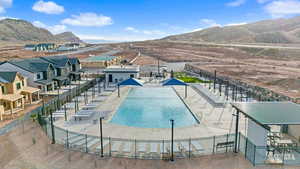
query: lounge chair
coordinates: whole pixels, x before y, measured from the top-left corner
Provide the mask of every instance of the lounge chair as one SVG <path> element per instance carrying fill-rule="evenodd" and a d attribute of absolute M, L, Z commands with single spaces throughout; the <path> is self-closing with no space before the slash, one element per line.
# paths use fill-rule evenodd
<path fill-rule="evenodd" d="M 191 143 L 194 147 L 196 150 L 197 151 L 204 151 L 203 147 L 202 146 L 199 142 L 200 141 L 196 141 L 195 140 L 191 141 Z"/>
<path fill-rule="evenodd" d="M 109 144 L 109 141 L 107 140 L 103 140 L 103 147 L 104 147 Z M 100 144 L 96 147 L 96 151 L 99 150 L 97 151 L 101 150 L 101 144 L 99 140 L 98 143 Z"/>
<path fill-rule="evenodd" d="M 160 152 L 163 153 L 168 153 L 170 150 L 170 144 L 165 144 L 167 143 L 163 144 L 160 144 Z"/>
<path fill-rule="evenodd" d="M 120 150 L 121 142 L 119 141 L 114 141 L 112 145 L 111 152 L 119 152 Z"/>
<path fill-rule="evenodd" d="M 158 147 L 157 143 L 150 143 L 150 153 L 157 153 L 157 145 Z"/>
<path fill-rule="evenodd" d="M 130 153 L 131 151 L 131 146 L 130 142 L 125 142 L 123 145 L 123 152 L 126 153 Z"/>
<path fill-rule="evenodd" d="M 183 150 L 184 149 L 185 151 L 189 151 L 190 149 L 190 147 L 189 142 L 185 141 L 186 142 L 180 142 L 180 144 Z"/>
<path fill-rule="evenodd" d="M 138 152 L 140 152 L 145 153 L 146 151 L 146 143 L 142 142 L 143 143 L 138 143 Z"/>

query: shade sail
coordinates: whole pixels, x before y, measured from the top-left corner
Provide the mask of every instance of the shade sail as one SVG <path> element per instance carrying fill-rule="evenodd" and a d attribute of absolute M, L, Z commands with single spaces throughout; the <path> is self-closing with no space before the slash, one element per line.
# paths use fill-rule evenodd
<path fill-rule="evenodd" d="M 257 123 L 261 125 L 300 125 L 300 105 L 296 104 L 292 102 L 254 102 L 252 103 L 232 103 L 232 106 Z"/>
<path fill-rule="evenodd" d="M 131 78 L 128 79 L 123 81 L 118 84 L 118 86 L 143 86 L 141 82 L 140 83 L 137 79 Z"/>
<path fill-rule="evenodd" d="M 172 79 L 169 79 L 163 82 L 163 86 L 169 86 L 174 85 L 187 86 L 187 84 L 182 81 L 175 78 L 170 78 Z"/>

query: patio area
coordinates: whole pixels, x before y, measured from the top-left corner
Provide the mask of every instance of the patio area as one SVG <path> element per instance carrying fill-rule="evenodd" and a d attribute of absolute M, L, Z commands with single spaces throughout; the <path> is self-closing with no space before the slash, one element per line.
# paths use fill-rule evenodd
<path fill-rule="evenodd" d="M 256 103 L 231 103 L 237 110 L 236 116 L 238 117 L 240 113 L 248 118 L 248 125 L 246 134 L 240 137 L 242 143 L 241 144 L 243 148 L 239 148 L 251 162 L 255 164 L 300 164 L 300 152 L 299 141 L 295 134 L 299 133 L 291 133 L 290 130 L 293 126 L 300 126 L 300 106 L 294 103 L 290 102 L 258 102 Z"/>

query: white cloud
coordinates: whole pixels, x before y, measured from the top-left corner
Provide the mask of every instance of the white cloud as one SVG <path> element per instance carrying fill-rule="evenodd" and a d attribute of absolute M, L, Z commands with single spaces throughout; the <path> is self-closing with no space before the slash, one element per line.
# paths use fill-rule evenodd
<path fill-rule="evenodd" d="M 0 16 L 0 20 L 8 19 L 12 19 L 19 20 L 19 18 L 10 17 L 4 16 Z"/>
<path fill-rule="evenodd" d="M 230 23 L 223 26 L 235 26 L 244 25 L 248 23 L 246 22 L 243 22 L 239 23 Z"/>
<path fill-rule="evenodd" d="M 60 14 L 64 12 L 64 7 L 59 5 L 52 1 L 44 2 L 46 1 L 41 0 L 37 1 L 33 6 L 32 9 L 35 11 L 48 14 Z"/>
<path fill-rule="evenodd" d="M 167 34 L 165 32 L 158 30 L 146 30 L 142 31 L 144 34 L 149 35 L 162 35 Z"/>
<path fill-rule="evenodd" d="M 203 26 L 204 24 L 204 27 L 217 27 L 217 26 L 221 27 L 223 25 L 221 25 L 215 22 L 217 21 L 210 19 L 201 19 L 200 21 Z"/>
<path fill-rule="evenodd" d="M 11 6 L 13 2 L 13 0 L 0 0 L 0 13 L 5 13 L 6 12 L 5 9 L 11 7 Z"/>
<path fill-rule="evenodd" d="M 85 41 L 103 41 L 101 40 L 110 41 L 117 41 L 121 42 L 128 41 L 141 41 L 146 40 L 157 39 L 154 37 L 136 36 L 130 35 L 110 35 L 110 36 L 90 35 L 78 34 L 77 36 L 81 39 Z"/>
<path fill-rule="evenodd" d="M 203 28 L 197 28 L 193 30 L 190 32 L 194 32 L 203 30 Z"/>
<path fill-rule="evenodd" d="M 242 5 L 247 1 L 245 0 L 235 0 L 233 1 L 232 1 L 226 4 L 228 6 L 233 7 L 237 7 Z"/>
<path fill-rule="evenodd" d="M 160 30 L 140 30 L 133 27 L 129 27 L 131 26 L 127 27 L 126 26 L 125 31 L 126 31 L 130 32 L 143 34 L 148 35 L 166 35 L 166 33 Z"/>
<path fill-rule="evenodd" d="M 137 28 L 131 27 L 126 27 L 125 30 L 131 32 L 138 33 L 140 31 L 136 29 Z"/>
<path fill-rule="evenodd" d="M 298 0 L 275 0 L 277 1 L 273 1 L 266 5 L 264 8 L 266 11 L 268 13 L 274 18 L 282 17 L 290 15 L 299 14 L 300 14 L 300 1 Z"/>
<path fill-rule="evenodd" d="M 72 15 L 72 17 L 71 18 L 67 18 L 61 21 L 63 23 L 61 24 L 66 24 L 76 26 L 84 26 L 88 27 L 91 26 L 100 27 L 109 25 L 113 24 L 113 21 L 111 17 L 106 16 L 99 14 L 99 15 L 95 13 L 80 13 L 80 15 Z"/>
<path fill-rule="evenodd" d="M 257 0 L 258 3 L 262 4 L 268 2 L 273 0 Z"/>
<path fill-rule="evenodd" d="M 51 33 L 56 34 L 60 33 L 65 32 L 67 31 L 67 27 L 64 25 L 57 25 L 49 26 L 39 21 L 34 21 L 33 24 L 34 25 L 37 27 L 43 28 L 49 30 Z"/>

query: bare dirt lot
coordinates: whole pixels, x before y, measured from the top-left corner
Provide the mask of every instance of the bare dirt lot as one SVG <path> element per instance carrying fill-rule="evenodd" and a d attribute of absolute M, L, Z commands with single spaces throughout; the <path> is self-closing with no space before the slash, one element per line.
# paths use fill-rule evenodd
<path fill-rule="evenodd" d="M 265 49 L 262 48 L 258 49 L 253 48 L 225 47 L 219 46 L 198 44 L 176 43 L 160 41 L 149 41 L 143 42 L 132 43 L 130 46 L 131 50 L 136 51 L 141 51 L 142 55 L 134 62 L 141 65 L 148 64 L 155 64 L 157 59 L 158 58 L 166 62 L 190 62 L 200 68 L 212 72 L 215 70 L 221 75 L 226 76 L 246 82 L 253 85 L 261 86 L 282 94 L 295 98 L 300 97 L 300 56 L 298 58 L 299 50 Z M 128 44 L 120 47 L 128 48 Z"/>

